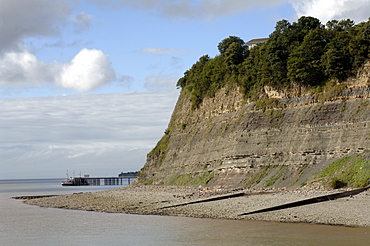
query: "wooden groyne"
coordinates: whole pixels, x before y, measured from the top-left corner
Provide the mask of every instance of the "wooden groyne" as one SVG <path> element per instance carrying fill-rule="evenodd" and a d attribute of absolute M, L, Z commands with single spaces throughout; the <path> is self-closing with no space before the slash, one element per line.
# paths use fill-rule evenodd
<path fill-rule="evenodd" d="M 284 204 L 276 206 L 258 210 L 244 213 L 238 215 L 238 216 L 242 216 L 259 213 L 274 211 L 284 209 L 296 207 L 311 204 L 327 201 L 334 200 L 345 197 L 356 195 L 370 188 L 370 186 L 365 186 L 367 187 L 356 189 L 354 190 L 341 192 L 329 195 L 327 195 L 311 198 L 298 201 Z"/>
<path fill-rule="evenodd" d="M 232 198 L 243 196 L 246 194 L 243 192 L 240 193 L 237 193 L 224 195 L 215 197 L 213 197 L 205 199 L 193 201 L 190 202 L 173 205 L 168 206 L 159 208 L 160 209 L 164 209 L 171 208 L 188 205 L 192 204 L 208 202 L 215 201 Z"/>
<path fill-rule="evenodd" d="M 289 208 L 301 206 L 316 203 L 327 201 L 350 196 L 356 195 L 370 188 L 370 186 L 353 190 L 341 192 L 333 194 L 316 197 L 302 200 L 272 207 L 262 209 L 245 213 L 240 214 L 237 216 L 243 216 L 253 214 L 279 210 Z M 203 203 L 228 199 L 240 197 L 244 196 L 259 195 L 273 193 L 277 192 L 262 192 L 250 193 L 240 192 L 238 193 L 229 194 L 218 196 L 212 197 L 204 199 L 192 201 L 184 203 L 167 206 L 158 209 L 166 209 L 195 204 L 199 203 Z"/>
<path fill-rule="evenodd" d="M 35 196 L 22 196 L 12 197 L 12 199 L 28 200 L 33 199 L 43 198 L 50 197 L 59 196 L 57 195 L 35 195 L 37 196 L 33 195 Z"/>
<path fill-rule="evenodd" d="M 168 206 L 159 208 L 160 209 L 164 209 L 182 206 L 194 204 L 199 203 L 203 203 L 207 202 L 216 201 L 233 198 L 244 196 L 260 195 L 265 194 L 270 194 L 274 192 L 260 192 L 250 193 L 240 192 L 238 193 L 229 194 L 218 196 L 212 197 L 204 199 L 189 202 L 173 205 Z"/>

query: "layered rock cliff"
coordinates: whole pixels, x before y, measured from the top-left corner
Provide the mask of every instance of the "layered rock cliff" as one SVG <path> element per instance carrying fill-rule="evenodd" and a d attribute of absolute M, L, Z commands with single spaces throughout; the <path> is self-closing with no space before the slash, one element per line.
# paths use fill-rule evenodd
<path fill-rule="evenodd" d="M 205 98 L 199 108 L 193 110 L 186 90 L 181 93 L 164 136 L 147 156 L 147 162 L 140 172 L 137 182 L 148 184 L 202 185 L 276 187 L 297 187 L 313 181 L 317 172 L 335 160 L 349 154 L 360 153 L 370 148 L 370 74 L 370 65 L 368 64 L 361 69 L 356 77 L 327 89 L 321 93 L 314 93 L 306 88 L 298 87 L 283 91 L 278 91 L 271 87 L 264 87 L 263 99 L 259 102 L 246 102 L 237 87 L 226 87 L 219 90 L 213 98 Z"/>

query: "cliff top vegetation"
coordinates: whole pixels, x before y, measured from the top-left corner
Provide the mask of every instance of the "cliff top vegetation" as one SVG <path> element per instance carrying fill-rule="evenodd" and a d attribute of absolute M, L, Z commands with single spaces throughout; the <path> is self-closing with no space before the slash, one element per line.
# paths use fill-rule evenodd
<path fill-rule="evenodd" d="M 177 86 L 190 95 L 193 107 L 198 107 L 202 101 L 204 97 L 213 97 L 218 90 L 226 85 L 236 84 L 242 88 L 245 97 L 253 100 L 257 99 L 264 85 L 268 85 L 278 89 L 288 88 L 294 84 L 310 87 L 321 87 L 331 80 L 341 82 L 354 75 L 358 68 L 362 66 L 369 57 L 370 37 L 370 19 L 366 22 L 356 24 L 351 20 L 332 20 L 323 25 L 318 19 L 311 17 L 302 17 L 292 24 L 285 20 L 278 21 L 267 42 L 249 49 L 241 38 L 235 36 L 231 36 L 221 41 L 218 46 L 220 54 L 213 58 L 206 55 L 202 56 L 190 69 L 185 72 L 183 77 L 179 79 Z"/>

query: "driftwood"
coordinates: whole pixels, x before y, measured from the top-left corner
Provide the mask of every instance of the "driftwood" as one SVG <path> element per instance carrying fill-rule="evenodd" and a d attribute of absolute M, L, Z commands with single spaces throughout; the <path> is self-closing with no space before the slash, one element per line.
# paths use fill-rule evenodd
<path fill-rule="evenodd" d="M 289 208 L 301 206 L 316 203 L 332 200 L 358 194 L 370 188 L 370 186 L 365 187 L 349 191 L 346 191 L 329 195 L 326 195 L 312 198 L 299 201 L 285 204 L 272 207 L 258 210 L 241 214 L 237 216 L 242 216 L 259 213 L 274 211 Z"/>

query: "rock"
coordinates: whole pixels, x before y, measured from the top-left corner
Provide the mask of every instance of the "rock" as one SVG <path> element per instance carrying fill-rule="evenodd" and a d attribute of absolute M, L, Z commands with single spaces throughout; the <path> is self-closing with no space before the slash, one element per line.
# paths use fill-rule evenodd
<path fill-rule="evenodd" d="M 370 148 L 369 124 L 370 120 L 370 89 L 364 81 L 370 70 L 367 66 L 357 77 L 362 81 L 350 81 L 347 88 L 334 97 L 329 98 L 325 101 L 319 101 L 305 91 L 300 97 L 282 97 L 283 93 L 279 93 L 281 107 L 257 111 L 253 102 L 245 103 L 242 94 L 237 87 L 220 89 L 213 98 L 205 98 L 199 108 L 193 110 L 187 93 L 181 93 L 173 113 L 165 135 L 153 150 L 148 154 L 146 163 L 135 183 L 165 185 L 191 185 L 237 187 L 281 187 L 296 188 L 313 180 L 313 175 L 336 160 L 350 154 L 361 153 Z M 294 91 L 303 91 L 303 89 L 294 88 Z M 320 184 L 312 184 L 319 188 Z M 274 90 L 269 86 L 269 92 Z"/>

